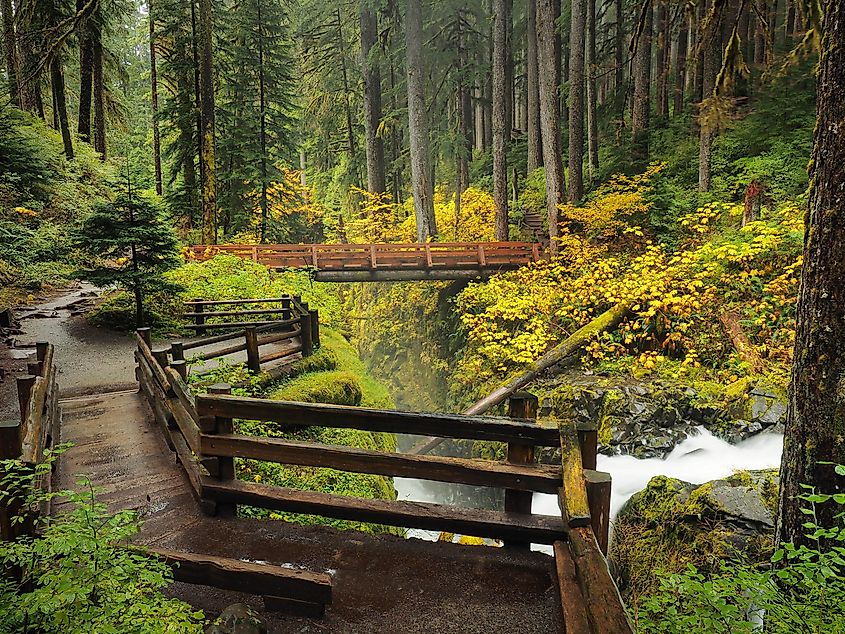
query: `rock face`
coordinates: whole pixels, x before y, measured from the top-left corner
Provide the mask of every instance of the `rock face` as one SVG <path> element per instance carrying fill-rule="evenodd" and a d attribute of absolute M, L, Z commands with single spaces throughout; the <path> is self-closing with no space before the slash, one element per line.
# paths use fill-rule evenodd
<path fill-rule="evenodd" d="M 608 384 L 593 377 L 569 377 L 537 385 L 542 396 L 540 415 L 572 419 L 580 423 L 597 423 L 599 428 L 600 452 L 610 455 L 623 454 L 644 458 L 664 456 L 697 427 L 705 427 L 715 435 L 733 444 L 769 428 L 782 425 L 786 414 L 786 401 L 773 392 L 746 385 L 718 395 L 706 395 L 690 386 L 672 384 L 658 380 L 646 383 Z"/>
<path fill-rule="evenodd" d="M 760 562 L 769 556 L 773 536 L 778 484 L 777 470 L 738 472 L 728 478 L 697 485 L 662 476 L 654 477 L 647 487 L 629 500 L 616 517 L 610 556 L 612 570 L 623 595 L 634 600 L 656 588 L 660 576 L 683 571 L 690 563 L 702 570 L 712 569 L 720 560 L 740 557 Z"/>
<path fill-rule="evenodd" d="M 216 623 L 206 629 L 206 634 L 267 634 L 267 627 L 264 621 L 256 611 L 244 604 L 238 603 L 229 606 L 222 612 Z"/>

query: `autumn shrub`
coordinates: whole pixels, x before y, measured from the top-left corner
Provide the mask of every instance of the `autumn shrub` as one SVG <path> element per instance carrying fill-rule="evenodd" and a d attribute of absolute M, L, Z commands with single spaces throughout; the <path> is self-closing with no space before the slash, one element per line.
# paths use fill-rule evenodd
<path fill-rule="evenodd" d="M 583 362 L 608 368 L 620 361 L 626 370 L 649 372 L 670 361 L 676 378 L 686 372 L 696 373 L 704 369 L 721 381 L 735 380 L 748 371 L 721 330 L 719 319 L 728 310 L 738 311 L 742 325 L 761 357 L 769 360 L 774 379 L 784 382 L 789 361 L 802 241 L 802 214 L 796 205 L 786 203 L 773 210 L 765 209 L 762 219 L 741 227 L 742 206 L 724 203 L 709 203 L 680 219 L 679 247 L 675 250 L 650 241 L 648 225 L 630 232 L 627 219 L 648 217 L 649 205 L 642 191 L 647 180 L 619 178 L 616 187 L 606 186 L 584 208 L 563 207 L 563 213 L 576 225 L 561 236 L 559 257 L 493 277 L 486 283 L 472 283 L 456 299 L 467 343 L 454 372 L 456 393 L 477 394 L 528 364 L 599 314 L 621 302 L 630 307 L 630 313 L 616 330 L 599 334 L 586 346 Z M 628 241 L 629 248 L 619 252 L 615 246 L 618 240 Z"/>

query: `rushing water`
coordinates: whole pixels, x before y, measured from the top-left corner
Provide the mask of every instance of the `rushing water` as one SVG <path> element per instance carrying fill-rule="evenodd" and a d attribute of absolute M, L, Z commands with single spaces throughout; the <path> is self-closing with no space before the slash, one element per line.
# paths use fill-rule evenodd
<path fill-rule="evenodd" d="M 761 433 L 734 446 L 716 437 L 704 428 L 699 428 L 696 433 L 680 443 L 664 458 L 641 459 L 630 456 L 598 456 L 597 470 L 609 472 L 612 476 L 611 515 L 612 519 L 632 495 L 645 488 L 652 476 L 664 475 L 697 484 L 727 477 L 737 470 L 753 470 L 779 467 L 784 436 L 773 433 Z M 394 483 L 400 500 L 407 500 L 455 504 L 457 500 L 472 501 L 474 506 L 491 507 L 490 498 L 485 489 L 395 477 Z M 532 512 L 556 516 L 560 514 L 557 496 L 535 493 Z M 408 536 L 434 540 L 438 537 L 436 532 L 412 530 Z M 538 550 L 549 550 L 538 546 Z"/>

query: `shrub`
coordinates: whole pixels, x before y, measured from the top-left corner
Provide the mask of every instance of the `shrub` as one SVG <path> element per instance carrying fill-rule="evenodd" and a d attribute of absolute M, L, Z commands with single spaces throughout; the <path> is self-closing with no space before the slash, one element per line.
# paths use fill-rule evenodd
<path fill-rule="evenodd" d="M 55 455 L 61 452 L 61 447 L 54 452 L 47 451 L 46 459 L 33 471 L 18 461 L 7 460 L 0 463 L 0 503 L 14 498 L 22 502 L 23 513 L 14 519 L 19 522 L 42 501 L 50 499 L 63 501 L 62 509 L 54 517 L 37 519 L 36 537 L 22 536 L 11 542 L 0 541 L 0 562 L 3 575 L 0 579 L 0 633 L 31 631 L 60 634 L 79 632 L 136 632 L 141 634 L 202 632 L 202 614 L 181 601 L 165 597 L 161 591 L 172 582 L 172 572 L 166 564 L 127 547 L 131 537 L 139 531 L 137 512 L 125 510 L 112 515 L 96 498 L 97 491 L 84 476 L 78 483 L 81 490 L 44 493 L 34 486 L 35 479 L 49 475 Z M 9 573 L 15 569 L 21 571 L 19 580 Z"/>

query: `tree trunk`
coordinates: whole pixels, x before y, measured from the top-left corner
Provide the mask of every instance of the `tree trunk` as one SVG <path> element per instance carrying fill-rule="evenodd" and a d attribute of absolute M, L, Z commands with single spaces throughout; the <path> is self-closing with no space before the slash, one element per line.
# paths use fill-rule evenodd
<path fill-rule="evenodd" d="M 429 129 L 424 91 L 423 36 L 421 0 L 408 0 L 406 19 L 406 60 L 408 80 L 408 105 L 411 170 L 418 242 L 424 242 L 437 234 L 433 204 L 433 187 L 431 179 L 431 164 L 429 144 Z"/>
<path fill-rule="evenodd" d="M 69 160 L 74 158 L 74 149 L 69 125 L 66 100 L 64 75 L 61 58 L 58 54 L 54 54 L 50 62 L 51 85 L 54 102 L 54 111 L 57 118 L 63 141 L 65 155 Z"/>
<path fill-rule="evenodd" d="M 260 242 L 265 243 L 267 239 L 268 215 L 268 185 L 269 177 L 268 173 L 267 156 L 266 113 L 267 108 L 265 86 L 264 41 L 264 28 L 261 7 L 261 0 L 257 0 L 258 61 L 259 81 L 259 98 L 260 126 L 259 131 L 261 155 L 260 159 L 261 179 L 261 225 Z"/>
<path fill-rule="evenodd" d="M 710 125 L 706 121 L 706 111 L 714 92 L 716 79 L 721 63 L 721 24 L 712 23 L 707 33 L 702 34 L 702 46 L 704 57 L 702 80 L 703 99 L 702 104 L 699 147 L 699 192 L 709 192 L 711 176 L 711 169 L 710 160 L 714 135 Z M 708 0 L 708 10 L 711 5 L 712 0 Z"/>
<path fill-rule="evenodd" d="M 768 24 L 770 20 L 767 0 L 761 0 L 759 7 L 760 12 L 763 17 L 763 22 L 756 14 L 753 18 L 755 26 L 754 49 L 754 65 L 761 69 L 766 66 L 769 55 L 768 39 L 766 35 Z"/>
<path fill-rule="evenodd" d="M 20 79 L 20 68 L 19 64 L 17 39 L 14 24 L 14 14 L 11 0 L 1 0 L 0 7 L 2 11 L 3 33 L 3 40 L 5 55 L 5 61 L 9 93 L 12 105 L 21 109 L 21 96 L 19 91 Z"/>
<path fill-rule="evenodd" d="M 346 120 L 348 157 L 350 161 L 350 169 L 356 184 L 359 184 L 361 180 L 358 168 L 356 136 L 355 138 L 353 119 L 353 112 L 350 99 L 351 92 L 349 82 L 345 55 L 343 49 L 345 40 L 343 32 L 343 26 L 340 8 L 336 8 L 336 15 L 337 39 L 342 48 L 340 57 L 342 85 L 343 91 Z"/>
<path fill-rule="evenodd" d="M 514 63 L 512 47 L 512 8 L 513 0 L 504 0 L 504 7 L 503 19 L 505 30 L 505 42 L 504 46 L 505 56 L 504 94 L 505 100 L 505 138 L 506 144 L 510 142 L 512 131 L 514 127 L 514 98 L 513 100 Z M 501 0 L 494 0 L 494 4 L 503 1 Z"/>
<path fill-rule="evenodd" d="M 706 0 L 698 0 L 695 32 L 696 36 L 695 41 L 697 53 L 695 63 L 695 76 L 693 102 L 700 103 L 704 97 L 704 70 L 705 48 L 701 30 L 704 24 L 707 11 L 707 4 Z"/>
<path fill-rule="evenodd" d="M 838 493 L 845 490 L 845 478 L 834 473 L 834 465 L 845 464 L 845 357 L 845 285 L 842 280 L 845 257 L 845 203 L 841 194 L 845 188 L 845 175 L 841 168 L 845 160 L 845 101 L 841 98 L 845 91 L 845 3 L 829 0 L 824 3 L 824 23 L 817 84 L 817 119 L 810 173 L 811 190 L 805 237 L 802 274 L 797 309 L 795 348 L 780 476 L 779 514 L 776 534 L 778 542 L 791 542 L 796 545 L 810 543 L 803 524 L 808 518 L 799 511 L 804 504 L 796 497 L 806 492 L 800 485 L 806 484 L 823 493 Z M 841 504 L 817 504 L 815 521 L 821 526 L 831 528 L 841 525 Z"/>
<path fill-rule="evenodd" d="M 587 38 L 586 58 L 587 76 L 587 109 L 588 131 L 588 159 L 590 180 L 594 183 L 598 180 L 599 167 L 598 108 L 597 88 L 596 37 L 596 0 L 587 0 L 587 20 L 586 24 Z"/>
<path fill-rule="evenodd" d="M 154 12 L 154 0 L 148 0 L 148 12 L 150 40 L 150 71 L 151 93 L 153 137 L 153 153 L 155 176 L 155 186 L 156 192 L 160 197 L 163 192 L 163 186 L 161 156 L 161 143 L 160 130 L 158 118 L 158 97 L 156 51 L 155 23 Z"/>
<path fill-rule="evenodd" d="M 495 238 L 498 242 L 507 240 L 508 230 L 508 202 L 506 153 L 510 127 L 507 116 L 507 66 L 508 20 L 507 0 L 494 0 L 493 5 L 493 164 L 493 192 L 495 212 Z"/>
<path fill-rule="evenodd" d="M 623 0 L 615 0 L 614 4 L 615 18 L 614 40 L 615 76 L 615 91 L 616 111 L 622 118 L 625 108 L 625 96 L 626 92 L 625 79 L 625 48 L 624 25 L 624 15 Z"/>
<path fill-rule="evenodd" d="M 103 60 L 103 50 L 101 32 L 98 26 L 92 34 L 92 71 L 94 124 L 94 148 L 100 155 L 101 161 L 106 161 L 107 157 L 106 142 L 105 91 Z"/>
<path fill-rule="evenodd" d="M 571 0 L 571 9 L 569 49 L 569 145 L 568 149 L 569 167 L 569 178 L 568 201 L 577 203 L 583 196 L 583 159 L 584 137 L 585 31 L 587 0 Z"/>
<path fill-rule="evenodd" d="M 650 85 L 651 77 L 651 42 L 653 19 L 653 10 L 649 7 L 646 12 L 643 28 L 637 40 L 634 60 L 633 75 L 634 85 L 632 107 L 632 155 L 634 163 L 639 168 L 644 168 L 649 158 Z"/>
<path fill-rule="evenodd" d="M 735 311 L 728 311 L 720 316 L 720 321 L 725 331 L 738 354 L 741 360 L 748 364 L 754 374 L 762 374 L 765 370 L 765 364 L 748 338 L 743 329 L 740 323 L 740 315 Z"/>
<path fill-rule="evenodd" d="M 669 46 L 670 39 L 669 22 L 669 13 L 666 2 L 660 1 L 657 7 L 657 34 L 656 57 L 656 77 L 657 81 L 656 98 L 656 113 L 658 125 L 663 125 L 668 119 L 669 100 L 668 95 L 668 83 L 670 63 Z"/>
<path fill-rule="evenodd" d="M 364 121 L 368 192 L 381 193 L 386 190 L 386 185 L 383 140 L 378 134 L 378 130 L 382 115 L 381 78 L 378 61 L 371 59 L 373 49 L 377 42 L 377 17 L 367 0 L 360 0 L 359 15 L 361 46 L 361 63 L 363 74 L 364 94 Z"/>
<path fill-rule="evenodd" d="M 763 200 L 765 193 L 765 186 L 759 180 L 755 179 L 748 184 L 745 192 L 742 225 L 744 227 L 749 223 L 760 219 L 761 215 Z"/>
<path fill-rule="evenodd" d="M 537 8 L 537 0 L 528 0 L 528 19 L 526 36 L 527 40 L 527 62 L 526 66 L 527 84 L 527 171 L 530 173 L 542 165 L 542 145 L 540 127 L 539 91 L 538 75 L 537 26 L 536 16 Z"/>
<path fill-rule="evenodd" d="M 203 167 L 202 172 L 203 180 L 201 188 L 203 221 L 202 226 L 202 239 L 205 244 L 217 244 L 217 194 L 215 148 L 215 101 L 213 81 L 212 16 L 212 0 L 199 0 L 199 29 L 202 48 L 200 62 L 200 90 L 201 100 L 202 140 L 200 161 Z"/>
<path fill-rule="evenodd" d="M 559 235 L 558 205 L 563 202 L 565 188 L 560 129 L 560 111 L 559 86 L 556 79 L 555 32 L 555 0 L 538 0 L 537 7 L 539 84 L 540 110 L 543 160 L 545 165 L 546 197 L 551 252 L 556 254 L 558 249 L 557 239 Z"/>
<path fill-rule="evenodd" d="M 681 115 L 684 109 L 685 94 L 685 90 L 687 83 L 687 59 L 688 37 L 688 21 L 685 15 L 680 25 L 677 46 L 677 52 L 675 58 L 675 75 L 674 91 L 673 116 L 677 117 Z"/>

